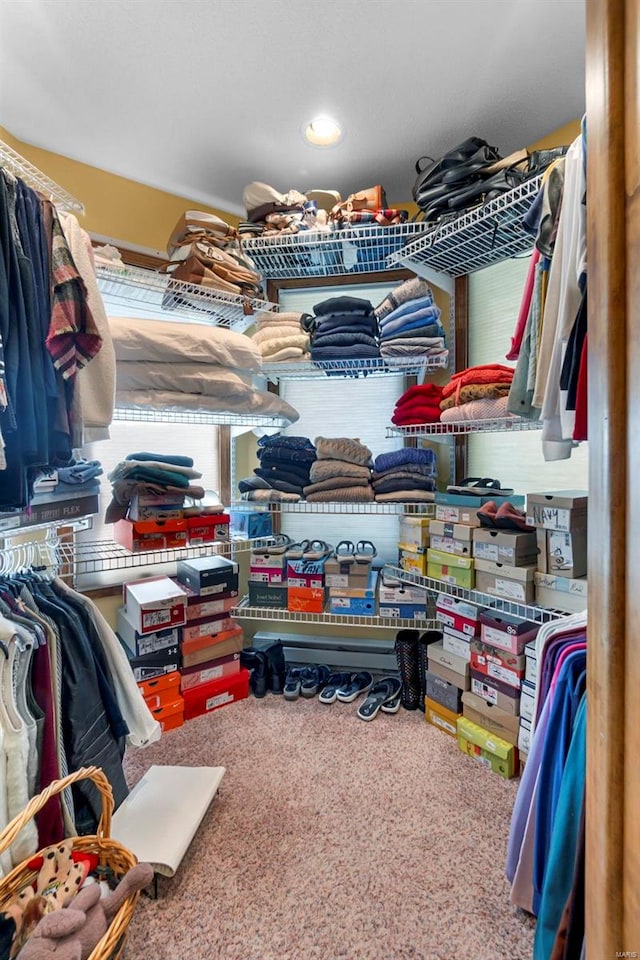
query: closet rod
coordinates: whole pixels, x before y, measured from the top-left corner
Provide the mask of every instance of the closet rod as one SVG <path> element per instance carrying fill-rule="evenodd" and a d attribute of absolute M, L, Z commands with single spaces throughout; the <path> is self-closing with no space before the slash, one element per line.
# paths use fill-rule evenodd
<path fill-rule="evenodd" d="M 41 193 L 62 209 L 83 214 L 85 209 L 83 204 L 7 144 L 0 140 L 0 166 L 6 169 L 14 175 L 22 180 L 28 185 Z"/>

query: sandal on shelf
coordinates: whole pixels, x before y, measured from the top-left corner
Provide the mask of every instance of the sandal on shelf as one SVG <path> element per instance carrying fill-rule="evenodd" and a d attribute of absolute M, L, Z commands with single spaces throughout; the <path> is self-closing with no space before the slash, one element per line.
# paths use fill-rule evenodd
<path fill-rule="evenodd" d="M 330 555 L 334 549 L 322 540 L 312 540 L 309 545 L 307 551 L 306 549 L 301 557 L 305 560 L 319 560 Z"/>
<path fill-rule="evenodd" d="M 506 502 L 498 507 L 495 518 L 495 524 L 497 528 L 511 530 L 527 532 L 534 532 L 536 528 L 527 524 L 526 516 L 525 512 L 519 509 L 509 502 Z"/>
<path fill-rule="evenodd" d="M 390 704 L 397 701 L 399 709 L 400 702 L 399 698 L 402 685 L 400 679 L 393 677 L 387 677 L 379 680 L 374 684 L 364 701 L 357 710 L 357 716 L 361 719 L 367 721 L 373 720 L 385 704 Z"/>
<path fill-rule="evenodd" d="M 514 494 L 513 489 L 507 488 L 502 488 L 500 481 L 492 478 L 477 478 L 473 477 L 464 479 L 457 485 L 450 485 L 446 488 L 448 493 L 467 494 L 482 496 L 509 496 Z"/>
<path fill-rule="evenodd" d="M 287 549 L 291 544 L 291 538 L 285 534 L 274 534 L 273 539 L 274 542 L 266 546 L 258 552 L 266 556 L 275 555 L 281 555 L 285 553 Z"/>
<path fill-rule="evenodd" d="M 342 702 L 352 702 L 360 695 L 369 691 L 373 685 L 374 681 L 373 675 L 367 671 L 361 671 L 352 675 L 348 683 L 338 688 L 337 693 L 337 699 Z"/>
<path fill-rule="evenodd" d="M 481 527 L 492 529 L 497 529 L 496 516 L 498 507 L 495 501 L 490 501 L 481 506 L 476 515 L 480 521 Z"/>
<path fill-rule="evenodd" d="M 286 558 L 289 560 L 295 560 L 302 559 L 304 552 L 310 547 L 310 541 L 306 539 L 291 544 L 286 551 Z"/>
<path fill-rule="evenodd" d="M 336 547 L 334 553 L 337 560 L 343 564 L 351 564 L 355 562 L 355 558 L 356 548 L 352 541 L 342 540 Z"/>
<path fill-rule="evenodd" d="M 370 564 L 377 555 L 377 550 L 374 544 L 370 541 L 361 540 L 357 543 L 355 555 L 355 561 L 359 564 Z"/>

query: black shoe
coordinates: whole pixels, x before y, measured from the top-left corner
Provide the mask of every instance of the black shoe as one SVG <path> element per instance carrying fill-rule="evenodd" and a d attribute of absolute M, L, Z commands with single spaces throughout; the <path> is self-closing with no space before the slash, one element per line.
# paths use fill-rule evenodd
<path fill-rule="evenodd" d="M 285 659 L 282 644 L 280 639 L 262 651 L 266 654 L 268 662 L 268 674 L 267 678 L 269 691 L 275 694 L 282 695 L 285 683 L 286 669 Z"/>
<path fill-rule="evenodd" d="M 408 710 L 414 710 L 420 707 L 421 692 L 418 643 L 419 639 L 419 631 L 412 629 L 405 629 L 398 632 L 396 636 L 395 645 L 396 658 L 402 683 L 402 689 L 401 702 L 403 707 Z"/>
<path fill-rule="evenodd" d="M 268 659 L 266 655 L 263 651 L 258 651 L 251 648 L 241 650 L 240 659 L 241 666 L 251 671 L 250 678 L 250 687 L 251 691 L 256 698 L 262 698 L 266 695 L 268 688 Z"/>

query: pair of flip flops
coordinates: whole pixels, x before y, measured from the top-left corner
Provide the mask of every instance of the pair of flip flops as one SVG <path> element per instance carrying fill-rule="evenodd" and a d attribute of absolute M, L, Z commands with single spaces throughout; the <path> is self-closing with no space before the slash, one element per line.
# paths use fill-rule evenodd
<path fill-rule="evenodd" d="M 375 546 L 371 541 L 363 540 L 357 542 L 357 544 L 347 540 L 343 540 L 335 547 L 335 557 L 341 563 L 347 563 L 370 564 L 377 555 L 377 550 Z"/>
<path fill-rule="evenodd" d="M 402 683 L 397 677 L 386 677 L 376 681 L 369 671 L 361 671 L 355 674 L 345 673 L 334 673 L 327 680 L 319 696 L 319 702 L 326 704 L 331 704 L 337 701 L 348 703 L 352 702 L 366 692 L 367 696 L 358 709 L 357 714 L 360 719 L 367 721 L 373 720 L 378 712 L 395 713 L 400 709 Z"/>
<path fill-rule="evenodd" d="M 292 560 L 304 559 L 305 560 L 318 560 L 330 555 L 333 549 L 331 545 L 322 540 L 305 540 L 295 543 L 291 543 L 286 550 L 286 555 L 287 559 Z"/>
<path fill-rule="evenodd" d="M 490 496 L 508 496 L 513 495 L 514 491 L 510 488 L 503 488 L 499 480 L 488 478 L 479 478 L 474 477 L 463 479 L 460 484 L 447 486 L 447 492 L 465 495 Z"/>

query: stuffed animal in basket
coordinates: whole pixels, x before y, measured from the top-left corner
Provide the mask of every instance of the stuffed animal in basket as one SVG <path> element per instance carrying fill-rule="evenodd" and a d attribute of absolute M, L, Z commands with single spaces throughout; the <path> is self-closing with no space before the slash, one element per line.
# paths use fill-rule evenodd
<path fill-rule="evenodd" d="M 87 960 L 96 945 L 105 934 L 117 911 L 131 894 L 146 887 L 153 879 L 153 869 L 148 863 L 139 863 L 127 872 L 113 892 L 102 898 L 99 884 L 93 884 L 79 891 L 69 906 L 44 915 L 18 955 L 19 960 Z"/>

